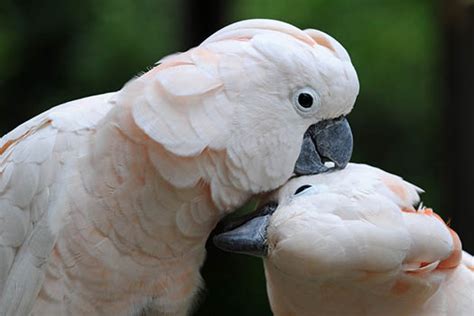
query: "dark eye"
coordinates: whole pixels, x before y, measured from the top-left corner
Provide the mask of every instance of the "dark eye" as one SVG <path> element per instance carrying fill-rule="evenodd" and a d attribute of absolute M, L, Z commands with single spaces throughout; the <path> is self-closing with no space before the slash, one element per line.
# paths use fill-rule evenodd
<path fill-rule="evenodd" d="M 296 195 L 311 187 L 311 185 L 302 185 L 304 186 L 300 186 L 295 192 L 294 195 Z"/>
<path fill-rule="evenodd" d="M 321 105 L 321 101 L 320 97 L 316 91 L 309 87 L 308 87 L 297 90 L 292 97 L 292 102 L 296 109 L 299 114 L 305 117 L 309 117 L 314 115 L 319 109 Z"/>
<path fill-rule="evenodd" d="M 298 95 L 298 104 L 303 107 L 306 108 L 310 108 L 313 104 L 313 100 L 314 102 L 312 95 L 308 93 L 303 92 Z"/>

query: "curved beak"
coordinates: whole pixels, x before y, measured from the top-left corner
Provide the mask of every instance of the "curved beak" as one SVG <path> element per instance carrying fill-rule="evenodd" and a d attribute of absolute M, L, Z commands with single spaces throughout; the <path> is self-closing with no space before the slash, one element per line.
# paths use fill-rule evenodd
<path fill-rule="evenodd" d="M 303 141 L 300 153 L 295 165 L 294 171 L 296 175 L 308 175 L 322 173 L 327 171 L 332 168 L 325 166 L 324 162 L 328 161 L 332 161 L 337 169 L 343 169 L 347 164 L 351 158 L 353 146 L 353 138 L 350 126 L 345 116 L 335 119 L 322 121 L 310 126 L 304 135 Z"/>
<path fill-rule="evenodd" d="M 267 254 L 267 240 L 266 235 L 267 229 L 271 216 L 277 207 L 277 203 L 271 202 L 258 209 L 258 210 L 232 222 L 224 223 L 222 228 L 218 228 L 218 232 L 213 238 L 213 244 L 222 250 L 229 252 L 240 253 L 255 256 L 262 257 Z"/>

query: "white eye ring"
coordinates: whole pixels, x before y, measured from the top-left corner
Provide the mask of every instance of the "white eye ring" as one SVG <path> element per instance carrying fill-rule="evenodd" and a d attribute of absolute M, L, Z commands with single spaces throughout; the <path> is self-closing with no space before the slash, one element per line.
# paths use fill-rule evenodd
<path fill-rule="evenodd" d="M 306 88 L 300 89 L 293 95 L 293 103 L 298 112 L 303 115 L 307 115 L 312 114 L 319 109 L 321 104 L 321 100 L 319 94 L 311 88 L 307 87 Z"/>

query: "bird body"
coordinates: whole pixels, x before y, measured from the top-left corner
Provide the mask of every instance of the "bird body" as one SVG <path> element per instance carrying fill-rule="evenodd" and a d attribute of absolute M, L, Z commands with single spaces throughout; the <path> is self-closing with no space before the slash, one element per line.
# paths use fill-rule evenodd
<path fill-rule="evenodd" d="M 144 305 L 155 296 L 161 298 L 153 302 L 161 312 L 179 312 L 182 305 L 187 306 L 201 284 L 198 268 L 204 260 L 204 245 L 207 235 L 220 215 L 213 204 L 205 185 L 193 189 L 173 187 L 164 180 L 152 165 L 151 157 L 160 149 L 157 144 L 150 142 L 140 130 L 126 121 L 130 116 L 125 109 L 113 109 L 117 93 L 82 99 L 55 109 L 45 116 L 34 119 L 41 124 L 35 125 L 18 144 L 28 150 L 33 142 L 49 141 L 33 152 L 41 155 L 41 159 L 32 157 L 20 163 L 16 159 L 22 148 L 11 149 L 10 163 L 18 163 L 4 194 L 5 199 L 28 188 L 31 200 L 18 205 L 15 221 L 8 221 L 9 225 L 25 225 L 27 219 L 32 227 L 40 227 L 38 223 L 44 223 L 44 234 L 48 234 L 48 248 L 42 250 L 43 240 L 23 251 L 44 251 L 44 281 L 38 283 L 38 288 L 23 289 L 39 291 L 35 302 L 18 304 L 32 310 L 32 314 L 42 315 L 78 313 L 117 314 L 130 314 L 135 307 Z M 25 266 L 19 266 L 18 277 L 31 278 L 33 272 L 41 266 L 25 257 Z M 10 301 L 23 297 L 16 292 L 5 292 L 2 299 Z M 31 209 L 30 214 L 21 209 L 22 205 Z M 72 126 L 82 119 L 85 125 Z M 70 107 L 81 109 L 71 114 Z M 53 124 L 57 121 L 66 125 L 60 127 Z M 22 259 L 19 251 L 13 260 Z M 9 281 L 23 283 L 22 279 Z M 25 314 L 19 309 L 15 314 Z"/>
<path fill-rule="evenodd" d="M 238 251 L 246 253 L 245 244 L 252 244 L 247 237 L 243 237 L 246 228 L 258 221 L 266 226 L 263 253 L 267 288 L 270 304 L 275 315 L 470 315 L 474 309 L 474 261 L 472 256 L 462 251 L 459 236 L 432 210 L 424 207 L 416 208 L 421 190 L 400 178 L 376 168 L 365 165 L 350 164 L 343 170 L 318 175 L 298 177 L 291 180 L 275 193 L 271 203 L 278 202 L 278 207 L 262 216 L 257 215 L 247 223 L 215 237 L 216 244 L 225 250 L 232 250 L 238 245 Z"/>
<path fill-rule="evenodd" d="M 205 241 L 218 220 L 242 204 L 253 195 L 274 189 L 290 177 L 297 166 L 302 174 L 323 171 L 322 157 L 333 160 L 342 168 L 347 162 L 353 145 L 350 130 L 344 117 L 351 109 L 358 91 L 357 77 L 346 52 L 335 40 L 319 31 L 303 31 L 282 22 L 267 20 L 249 20 L 230 25 L 189 51 L 164 58 L 155 68 L 125 85 L 120 91 L 73 101 L 54 108 L 21 125 L 0 139 L 0 315 L 110 315 L 128 315 L 146 308 L 168 315 L 187 315 L 202 283 L 199 271 L 205 256 Z M 325 151 L 317 164 L 305 156 L 317 155 L 315 147 L 324 146 Z M 299 103 L 301 93 L 305 102 L 311 96 L 311 102 Z M 344 140 L 345 148 L 341 147 L 338 137 Z"/>

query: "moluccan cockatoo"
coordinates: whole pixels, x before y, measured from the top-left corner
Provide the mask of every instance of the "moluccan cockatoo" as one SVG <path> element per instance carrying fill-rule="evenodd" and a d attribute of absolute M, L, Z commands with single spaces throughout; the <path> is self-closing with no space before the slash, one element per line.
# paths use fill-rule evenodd
<path fill-rule="evenodd" d="M 247 20 L 225 27 L 189 51 L 164 58 L 155 68 L 128 83 L 120 91 L 77 100 L 56 107 L 23 124 L 0 140 L 0 315 L 7 315 L 126 315 L 147 308 L 169 315 L 182 315 L 188 313 L 194 297 L 202 283 L 199 272 L 205 256 L 205 241 L 218 220 L 254 195 L 277 188 L 295 173 L 299 175 L 320 173 L 328 170 L 324 163 L 332 160 L 337 168 L 343 168 L 351 157 L 352 137 L 345 115 L 351 111 L 359 89 L 357 76 L 345 49 L 329 35 L 315 30 L 301 30 L 286 23 L 270 20 Z"/>
<path fill-rule="evenodd" d="M 269 301 L 274 315 L 427 315 L 431 316 L 450 315 L 455 316 L 472 315 L 474 308 L 474 258 L 461 250 L 460 238 L 438 215 L 428 208 L 413 206 L 419 203 L 418 188 L 396 176 L 370 166 L 358 164 L 350 164 L 343 170 L 317 175 L 294 178 L 277 191 L 268 204 L 245 218 L 228 224 L 224 231 L 214 237 L 214 243 L 223 250 L 254 255 L 263 257 Z"/>

